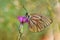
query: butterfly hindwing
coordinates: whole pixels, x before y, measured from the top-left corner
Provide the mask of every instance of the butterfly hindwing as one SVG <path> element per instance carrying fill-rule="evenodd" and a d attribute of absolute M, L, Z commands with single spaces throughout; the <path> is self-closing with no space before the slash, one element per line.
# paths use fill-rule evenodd
<path fill-rule="evenodd" d="M 29 30 L 33 32 L 40 32 L 41 31 L 52 23 L 52 22 L 49 18 L 39 14 L 31 14 L 29 20 L 28 25 L 29 23 Z"/>

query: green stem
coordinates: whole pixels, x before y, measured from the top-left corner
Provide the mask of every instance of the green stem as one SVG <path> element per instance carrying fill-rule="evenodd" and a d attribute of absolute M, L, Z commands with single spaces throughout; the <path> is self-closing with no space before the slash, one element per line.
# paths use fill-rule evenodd
<path fill-rule="evenodd" d="M 23 27 L 22 23 L 19 27 L 19 33 L 18 40 L 22 40 L 22 39 L 23 35 L 22 37 L 23 33 Z"/>

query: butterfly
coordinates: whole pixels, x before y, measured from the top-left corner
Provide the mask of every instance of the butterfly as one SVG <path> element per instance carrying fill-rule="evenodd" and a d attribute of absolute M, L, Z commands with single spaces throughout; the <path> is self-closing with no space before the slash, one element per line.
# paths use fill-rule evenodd
<path fill-rule="evenodd" d="M 28 23 L 29 29 L 31 32 L 39 32 L 45 29 L 46 28 L 53 22 L 52 19 L 49 18 L 43 15 L 35 13 L 36 14 L 30 14 L 26 13 L 26 15 L 22 17 L 19 18 L 22 18 L 22 21 L 20 20 L 22 24 L 26 22 Z"/>

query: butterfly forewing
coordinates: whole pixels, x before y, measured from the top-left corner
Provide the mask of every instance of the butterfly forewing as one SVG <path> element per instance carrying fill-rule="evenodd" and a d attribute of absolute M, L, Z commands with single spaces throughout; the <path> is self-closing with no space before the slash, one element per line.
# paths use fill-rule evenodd
<path fill-rule="evenodd" d="M 45 28 L 51 24 L 53 22 L 50 20 L 51 19 L 40 14 L 31 14 L 29 20 L 28 24 L 29 22 L 29 30 L 33 32 L 39 32 L 43 30 L 45 29 L 43 28 Z"/>

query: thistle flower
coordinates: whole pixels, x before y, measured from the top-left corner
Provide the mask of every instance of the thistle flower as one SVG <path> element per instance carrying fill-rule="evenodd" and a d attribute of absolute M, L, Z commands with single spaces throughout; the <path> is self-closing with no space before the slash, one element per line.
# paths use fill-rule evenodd
<path fill-rule="evenodd" d="M 18 19 L 21 24 L 28 22 L 28 18 L 24 16 L 18 16 Z"/>
<path fill-rule="evenodd" d="M 28 22 L 28 18 L 24 16 L 18 16 L 18 19 L 20 23 L 20 25 L 18 29 L 19 29 L 19 33 L 18 40 L 22 40 L 23 34 L 23 24 L 27 22 Z"/>

